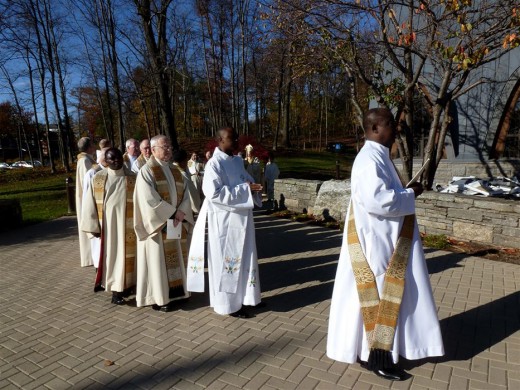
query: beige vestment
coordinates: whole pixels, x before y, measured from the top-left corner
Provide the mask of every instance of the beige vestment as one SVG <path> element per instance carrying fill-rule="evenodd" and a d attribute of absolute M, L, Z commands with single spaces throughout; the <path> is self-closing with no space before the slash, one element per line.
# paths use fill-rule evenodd
<path fill-rule="evenodd" d="M 186 278 L 185 261 L 180 240 L 166 239 L 163 231 L 168 219 L 178 210 L 185 212 L 185 221 L 194 224 L 189 194 L 182 179 L 174 167 L 170 167 L 168 163 L 157 160 L 152 156 L 145 165 L 141 168 L 137 177 L 134 195 L 134 222 L 137 239 L 137 284 L 136 299 L 138 307 L 155 304 L 160 305 L 166 305 L 171 300 L 189 297 L 186 287 Z M 178 192 L 183 192 L 182 199 L 178 199 Z M 167 188 L 166 193 L 161 193 L 163 188 Z M 179 175 L 177 183 L 174 175 Z M 158 174 L 166 179 L 157 178 Z"/>
<path fill-rule="evenodd" d="M 92 179 L 89 195 L 84 198 L 81 229 L 88 233 L 102 233 L 102 250 L 103 256 L 101 270 L 103 274 L 102 284 L 106 291 L 121 292 L 135 285 L 135 267 L 136 239 L 133 227 L 133 209 L 127 206 L 127 199 L 132 200 L 132 190 L 135 184 L 135 176 L 125 174 L 124 168 L 117 170 L 108 169 L 98 172 Z M 102 204 L 97 204 L 96 191 L 101 192 L 101 198 Z"/>
<path fill-rule="evenodd" d="M 94 163 L 93 157 L 86 153 L 82 152 L 77 155 L 76 181 L 75 192 L 75 205 L 78 224 L 78 230 L 80 254 L 81 266 L 84 267 L 93 265 L 91 246 L 90 240 L 86 233 L 81 230 L 82 199 L 83 191 L 83 182 L 86 172 L 91 168 Z"/>

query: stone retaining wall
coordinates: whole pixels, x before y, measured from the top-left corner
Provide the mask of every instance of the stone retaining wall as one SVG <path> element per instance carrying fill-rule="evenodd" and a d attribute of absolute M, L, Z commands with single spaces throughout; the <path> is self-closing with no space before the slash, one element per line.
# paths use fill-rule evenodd
<path fill-rule="evenodd" d="M 447 194 L 430 191 L 422 194 L 416 201 L 416 213 L 420 231 L 429 234 L 443 234 L 450 237 L 507 247 L 520 248 L 520 201 L 455 194 Z M 322 185 L 321 181 L 311 181 L 291 179 L 280 179 L 275 181 L 275 195 L 278 200 L 283 193 L 285 199 L 285 205 L 289 210 L 300 213 L 305 207 L 310 214 L 321 215 L 323 206 L 317 198 L 326 198 L 327 194 L 321 193 L 327 191 L 332 193 L 340 185 L 331 180 L 331 185 Z M 344 210 L 335 210 L 335 206 L 331 204 L 330 214 L 337 219 L 345 219 Z M 345 200 L 337 203 L 348 203 L 349 194 Z M 347 184 L 344 188 L 350 188 Z"/>
<path fill-rule="evenodd" d="M 434 192 L 424 192 L 416 201 L 416 213 L 420 231 L 429 234 L 442 234 L 459 239 L 480 242 L 500 246 L 520 248 L 520 227 L 519 223 L 520 213 L 520 202 L 495 198 L 489 198 L 456 194 L 446 194 Z"/>
<path fill-rule="evenodd" d="M 285 207 L 289 210 L 300 213 L 306 208 L 308 213 L 313 214 L 314 212 L 313 208 L 320 188 L 323 182 L 318 180 L 283 179 L 277 179 L 275 182 L 275 199 L 280 200 L 283 194 Z M 279 201 L 281 207 L 283 202 Z"/>

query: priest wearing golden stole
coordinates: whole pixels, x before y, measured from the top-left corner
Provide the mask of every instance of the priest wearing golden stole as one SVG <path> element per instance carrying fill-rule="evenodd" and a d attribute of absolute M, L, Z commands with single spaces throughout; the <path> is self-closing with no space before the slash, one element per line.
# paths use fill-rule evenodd
<path fill-rule="evenodd" d="M 422 246 L 415 218 L 415 198 L 421 194 L 423 189 L 419 182 L 404 188 L 390 156 L 390 150 L 395 140 L 396 123 L 390 110 L 380 108 L 369 110 L 364 117 L 364 124 L 366 142 L 354 161 L 351 177 L 351 196 L 331 304 L 327 345 L 327 356 L 332 359 L 351 364 L 359 359 L 364 366 L 379 376 L 389 380 L 404 380 L 408 375 L 396 365 L 400 355 L 408 360 L 444 355 L 442 338 Z"/>
<path fill-rule="evenodd" d="M 118 148 L 107 148 L 104 159 L 108 167 L 99 171 L 92 177 L 91 183 L 83 202 L 81 229 L 88 234 L 101 239 L 99 264 L 96 276 L 96 286 L 103 285 L 106 291 L 112 291 L 112 304 L 123 305 L 125 301 L 123 295 L 135 287 L 136 236 L 133 227 L 133 195 L 135 184 L 135 174 L 123 167 L 123 154 Z"/>
<path fill-rule="evenodd" d="M 176 227 L 184 222 L 194 224 L 189 195 L 180 172 L 171 165 L 172 150 L 170 140 L 162 134 L 151 139 L 152 155 L 145 165 L 140 169 L 137 177 L 134 195 L 134 219 L 135 231 L 138 239 L 137 246 L 137 281 L 136 302 L 138 307 L 151 305 L 156 310 L 167 312 L 174 309 L 171 301 L 184 299 L 189 297 L 186 287 L 186 275 L 185 262 L 187 258 L 186 229 L 182 228 L 182 238 L 167 238 L 167 227 L 169 219 L 171 225 Z"/>

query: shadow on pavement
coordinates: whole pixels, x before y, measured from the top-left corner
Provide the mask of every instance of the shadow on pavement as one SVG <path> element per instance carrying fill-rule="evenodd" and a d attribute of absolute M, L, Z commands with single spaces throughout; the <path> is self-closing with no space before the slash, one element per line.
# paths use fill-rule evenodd
<path fill-rule="evenodd" d="M 77 221 L 76 216 L 67 216 L 53 220 L 15 229 L 6 231 L 0 233 L 0 246 L 14 245 L 24 243 L 44 242 L 71 237 L 72 238 L 77 238 Z"/>
<path fill-rule="evenodd" d="M 446 355 L 439 361 L 462 360 L 467 360 L 472 358 L 495 345 L 519 330 L 520 330 L 520 292 L 516 292 L 466 311 L 444 319 L 440 321 L 445 345 L 445 349 Z"/>
<path fill-rule="evenodd" d="M 463 267 L 458 263 L 466 258 L 471 256 L 465 254 L 457 253 L 452 253 L 450 252 L 436 257 L 427 259 L 426 264 L 430 275 L 442 272 L 448 269 L 452 268 Z M 425 254 L 429 251 L 425 249 Z"/>
<path fill-rule="evenodd" d="M 334 248 L 340 248 L 342 240 L 342 231 L 307 225 L 298 222 L 266 216 L 256 216 L 255 221 L 257 250 L 259 259 L 285 255 L 288 254 L 296 254 L 311 251 L 317 251 Z"/>
<path fill-rule="evenodd" d="M 464 361 L 469 360 L 499 343 L 516 332 L 520 330 L 520 292 L 516 292 L 506 296 L 444 319 L 440 321 L 445 350 L 445 355 L 441 357 L 411 361 L 405 360 L 402 363 L 404 369 L 409 369 L 420 366 L 427 362 L 439 363 L 453 361 Z"/>

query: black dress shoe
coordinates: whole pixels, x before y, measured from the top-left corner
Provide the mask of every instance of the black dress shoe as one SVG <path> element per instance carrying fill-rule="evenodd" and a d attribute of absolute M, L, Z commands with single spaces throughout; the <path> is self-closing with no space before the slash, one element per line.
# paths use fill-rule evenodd
<path fill-rule="evenodd" d="M 390 369 L 392 370 L 384 369 L 386 370 L 380 369 L 374 370 L 374 372 L 377 376 L 378 376 L 385 379 L 395 381 L 401 381 L 405 379 L 406 378 L 406 374 L 402 370 L 396 369 Z"/>
<path fill-rule="evenodd" d="M 124 305 L 125 303 L 125 301 L 123 297 L 117 296 L 112 296 L 111 303 L 113 304 L 120 305 Z"/>
<path fill-rule="evenodd" d="M 113 292 L 112 295 L 111 303 L 113 304 L 120 305 L 124 305 L 125 303 L 125 301 L 123 297 L 123 293 L 121 292 Z"/>
<path fill-rule="evenodd" d="M 387 369 L 370 369 L 367 362 L 361 360 L 360 362 L 361 367 L 373 372 L 378 376 L 385 379 L 395 381 L 402 381 L 407 379 L 412 376 L 406 373 L 405 371 L 401 369 L 396 365 L 394 367 Z"/>
<path fill-rule="evenodd" d="M 174 310 L 174 309 L 170 304 L 162 305 L 158 305 L 154 304 L 153 306 L 152 304 L 152 309 L 156 311 L 165 312 L 170 312 Z"/>
<path fill-rule="evenodd" d="M 244 319 L 252 318 L 253 316 L 249 313 L 242 307 L 241 309 L 233 313 L 229 314 L 232 317 Z"/>
<path fill-rule="evenodd" d="M 100 284 L 98 284 L 94 286 L 94 292 L 106 291 L 105 290 L 105 288 Z"/>

